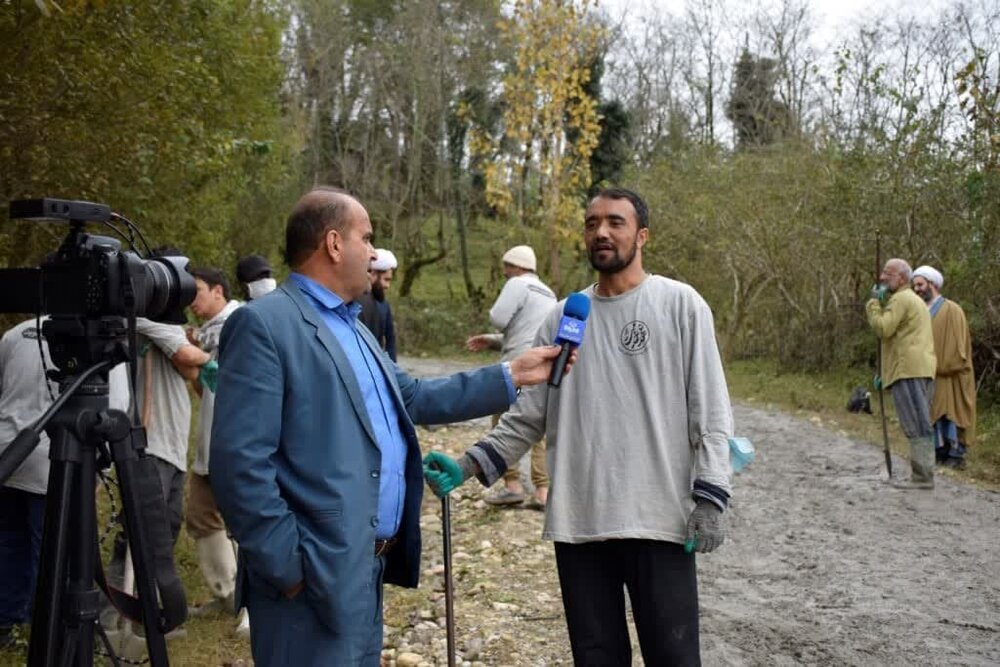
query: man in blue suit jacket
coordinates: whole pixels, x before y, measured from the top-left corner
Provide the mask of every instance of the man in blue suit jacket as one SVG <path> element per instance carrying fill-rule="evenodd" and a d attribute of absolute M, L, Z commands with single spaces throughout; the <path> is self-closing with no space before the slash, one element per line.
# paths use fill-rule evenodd
<path fill-rule="evenodd" d="M 412 587 L 418 583 L 420 552 L 419 518 L 422 489 L 421 456 L 413 424 L 452 422 L 504 411 L 516 396 L 515 386 L 544 382 L 559 347 L 537 348 L 508 363 L 436 380 L 417 380 L 402 372 L 384 353 L 366 328 L 357 324 L 358 305 L 354 303 L 369 287 L 368 267 L 375 255 L 368 213 L 356 199 L 340 191 L 321 187 L 305 195 L 294 208 L 286 227 L 286 262 L 294 270 L 285 285 L 233 312 L 222 333 L 210 462 L 210 481 L 223 517 L 240 547 L 236 599 L 250 610 L 252 653 L 257 665 L 378 665 L 382 647 L 382 582 Z"/>

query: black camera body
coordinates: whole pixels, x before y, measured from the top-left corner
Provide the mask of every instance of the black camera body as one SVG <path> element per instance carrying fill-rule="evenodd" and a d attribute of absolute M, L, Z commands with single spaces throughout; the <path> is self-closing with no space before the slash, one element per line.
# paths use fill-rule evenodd
<path fill-rule="evenodd" d="M 193 277 L 185 271 L 189 260 L 184 257 L 156 257 L 145 259 L 133 251 L 122 251 L 120 242 L 115 238 L 84 233 L 85 222 L 110 222 L 115 216 L 105 204 L 45 198 L 10 202 L 10 217 L 43 220 L 67 220 L 72 226 L 56 252 L 49 255 L 39 268 L 0 269 L 0 312 L 47 314 L 53 315 L 43 328 L 54 361 L 64 373 L 72 373 L 101 359 L 125 360 L 124 339 L 127 332 L 125 317 L 143 317 L 157 321 L 181 324 L 185 322 L 184 308 L 194 299 L 196 288 Z"/>
<path fill-rule="evenodd" d="M 40 268 L 42 311 L 53 314 L 73 314 L 87 316 L 128 316 L 132 311 L 136 315 L 159 321 L 181 324 L 187 322 L 183 309 L 194 297 L 194 281 L 185 270 L 188 260 L 183 257 L 155 257 L 147 260 L 130 251 L 122 252 L 119 240 L 110 237 L 71 232 L 55 256 L 44 261 Z"/>

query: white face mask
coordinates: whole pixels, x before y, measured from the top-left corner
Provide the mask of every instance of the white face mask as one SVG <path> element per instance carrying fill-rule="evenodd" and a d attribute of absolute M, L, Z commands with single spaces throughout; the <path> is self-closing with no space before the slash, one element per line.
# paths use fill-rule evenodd
<path fill-rule="evenodd" d="M 272 278 L 264 278 L 248 283 L 247 286 L 248 293 L 251 300 L 259 298 L 269 293 L 275 289 L 277 285 L 276 280 Z"/>

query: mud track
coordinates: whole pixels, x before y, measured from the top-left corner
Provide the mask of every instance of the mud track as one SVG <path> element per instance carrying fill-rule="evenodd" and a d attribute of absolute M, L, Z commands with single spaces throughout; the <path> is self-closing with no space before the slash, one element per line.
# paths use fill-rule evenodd
<path fill-rule="evenodd" d="M 737 432 L 752 439 L 758 450 L 756 463 L 735 478 L 729 541 L 717 552 L 699 558 L 703 662 L 707 665 L 1000 665 L 1000 496 L 939 475 L 934 491 L 898 491 L 885 484 L 881 450 L 780 411 L 735 405 Z M 551 545 L 540 540 L 542 513 L 524 509 L 497 510 L 483 503 L 481 487 L 473 481 L 460 489 L 452 502 L 459 659 L 471 664 L 539 665 L 571 663 Z M 387 660 L 412 652 L 424 664 L 444 664 L 444 638 L 440 504 L 428 492 L 424 506 L 424 578 L 416 593 L 387 588 Z M 457 455 L 489 428 L 485 419 L 421 433 L 423 447 Z M 402 365 L 418 375 L 440 375 L 464 365 L 431 360 L 403 359 Z M 896 470 L 906 470 L 907 461 L 896 458 Z M 636 643 L 634 664 L 642 664 Z"/>

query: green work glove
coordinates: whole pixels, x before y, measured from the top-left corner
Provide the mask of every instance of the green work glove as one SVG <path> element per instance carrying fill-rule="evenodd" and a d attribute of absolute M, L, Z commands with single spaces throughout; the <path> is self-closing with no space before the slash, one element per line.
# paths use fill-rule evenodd
<path fill-rule="evenodd" d="M 219 367 L 217 361 L 211 360 L 201 366 L 197 379 L 200 384 L 215 394 L 217 388 Z"/>
<path fill-rule="evenodd" d="M 434 494 L 440 498 L 444 497 L 456 488 L 462 485 L 465 480 L 465 475 L 456 460 L 440 452 L 431 452 L 423 460 L 424 477 Z"/>
<path fill-rule="evenodd" d="M 709 553 L 725 542 L 725 528 L 722 511 L 713 503 L 707 500 L 699 498 L 693 511 L 688 520 L 685 550 L 688 554 L 695 550 L 701 553 Z"/>
<path fill-rule="evenodd" d="M 882 379 L 880 375 L 876 374 L 873 378 L 873 386 L 876 391 L 881 391 L 883 387 L 882 384 Z"/>
<path fill-rule="evenodd" d="M 882 284 L 876 284 L 871 288 L 869 296 L 873 299 L 877 299 L 883 307 L 888 300 L 889 294 L 888 288 Z"/>

